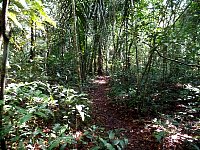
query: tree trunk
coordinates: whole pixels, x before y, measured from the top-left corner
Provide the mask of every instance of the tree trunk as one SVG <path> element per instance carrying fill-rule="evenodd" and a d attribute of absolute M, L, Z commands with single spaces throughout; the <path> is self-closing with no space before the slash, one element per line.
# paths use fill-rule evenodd
<path fill-rule="evenodd" d="M 73 33 L 74 31 L 73 36 L 73 47 L 75 51 L 76 57 L 76 65 L 78 77 L 79 90 L 81 90 L 81 87 L 80 86 L 82 82 L 81 76 L 81 72 L 80 59 L 80 55 L 81 55 L 78 48 L 77 41 L 77 29 L 76 25 L 77 21 L 76 10 L 76 4 L 75 0 L 72 0 L 72 4 L 73 18 Z"/>
<path fill-rule="evenodd" d="M 34 44 L 34 40 L 35 42 L 34 37 L 34 22 L 32 19 L 31 30 L 31 41 L 30 54 L 30 60 L 33 60 L 34 56 L 35 58 Z"/>
<path fill-rule="evenodd" d="M 7 16 L 9 0 L 3 0 L 2 7 L 2 17 L 1 28 L 0 32 L 2 37 L 3 35 L 3 43 L 4 47 L 3 52 L 3 56 L 1 70 L 1 80 L 0 87 L 1 85 L 0 94 L 0 100 L 2 101 L 0 107 L 0 136 L 1 148 L 2 150 L 6 150 L 6 145 L 5 138 L 3 134 L 4 129 L 3 128 L 3 114 L 4 98 L 5 81 L 6 79 L 6 65 L 8 57 L 8 47 L 9 39 L 9 35 L 6 35 L 7 18 Z"/>
<path fill-rule="evenodd" d="M 103 74 L 103 59 L 102 52 L 100 44 L 99 43 L 98 56 L 98 71 L 97 72 L 99 76 L 102 76 Z"/>

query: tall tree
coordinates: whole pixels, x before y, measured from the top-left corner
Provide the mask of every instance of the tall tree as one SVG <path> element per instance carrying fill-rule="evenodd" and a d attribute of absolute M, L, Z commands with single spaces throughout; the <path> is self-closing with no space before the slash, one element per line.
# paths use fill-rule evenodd
<path fill-rule="evenodd" d="M 1 86 L 0 93 L 0 134 L 1 148 L 2 150 L 6 150 L 6 144 L 4 136 L 3 123 L 3 115 L 4 97 L 5 82 L 6 78 L 6 67 L 8 56 L 8 47 L 10 35 L 8 34 L 10 34 L 8 30 L 7 23 L 8 10 L 9 0 L 3 0 L 2 7 L 2 14 L 1 12 L 2 19 L 0 27 L 0 35 L 3 36 L 3 57 L 1 67 L 1 79 L 0 88 Z"/>

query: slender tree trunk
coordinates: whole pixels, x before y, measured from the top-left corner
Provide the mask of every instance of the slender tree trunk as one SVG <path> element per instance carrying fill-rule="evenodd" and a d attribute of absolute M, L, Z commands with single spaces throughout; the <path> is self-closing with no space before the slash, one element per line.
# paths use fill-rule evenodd
<path fill-rule="evenodd" d="M 3 19 L 2 21 L 3 17 L 3 13 L 0 13 L 0 49 L 1 51 L 3 40 Z"/>
<path fill-rule="evenodd" d="M 2 33 L 0 33 L 0 52 L 2 47 L 2 40 L 4 39 L 2 38 Z M 1 28 L 1 27 L 0 27 Z M 0 29 L 1 30 L 1 29 Z"/>
<path fill-rule="evenodd" d="M 80 86 L 82 81 L 81 76 L 81 72 L 80 59 L 80 55 L 81 55 L 78 48 L 77 41 L 77 23 L 76 8 L 76 4 L 75 0 L 72 0 L 72 4 L 73 20 L 73 30 L 74 34 L 73 35 L 73 47 L 75 51 L 76 57 L 76 65 L 78 77 L 79 90 L 81 90 L 81 87 Z"/>
<path fill-rule="evenodd" d="M 94 58 L 93 56 L 94 62 L 93 66 L 94 70 L 94 74 L 96 74 L 96 70 L 97 72 L 99 68 L 97 70 L 97 68 L 99 64 L 98 64 L 101 60 L 100 61 L 101 57 L 100 59 L 101 55 L 100 42 L 100 38 L 98 24 L 98 19 L 97 8 L 95 11 L 95 14 L 93 18 L 94 20 L 93 28 L 94 32 L 94 39 L 93 50 Z M 98 59 L 97 57 L 98 54 Z"/>
<path fill-rule="evenodd" d="M 94 55 L 94 50 L 92 48 L 92 53 L 90 59 L 89 57 L 89 62 L 88 69 L 89 67 L 88 71 L 90 75 L 93 75 L 93 67 L 94 57 L 95 53 Z"/>
<path fill-rule="evenodd" d="M 0 136 L 1 148 L 2 150 L 6 150 L 6 144 L 4 135 L 3 124 L 3 114 L 4 98 L 5 83 L 6 77 L 6 65 L 8 57 L 8 52 L 9 54 L 8 47 L 9 39 L 9 35 L 6 35 L 7 18 L 7 14 L 8 10 L 9 0 L 3 0 L 2 7 L 2 19 L 1 30 L 0 32 L 3 37 L 3 46 L 4 44 L 3 52 L 3 56 L 1 70 L 1 81 L 0 85 L 1 89 L 0 90 L 0 101 L 2 101 L 2 103 L 0 105 Z"/>
<path fill-rule="evenodd" d="M 162 78 L 163 80 L 161 81 L 165 82 L 167 73 L 167 60 L 163 58 L 163 66 L 162 70 L 163 68 L 162 74 Z M 163 56 L 166 57 L 167 57 L 167 47 L 165 44 L 163 47 Z"/>
<path fill-rule="evenodd" d="M 103 75 L 103 57 L 102 53 L 101 42 L 99 42 L 98 51 L 98 71 L 97 71 L 99 76 Z"/>
<path fill-rule="evenodd" d="M 137 77 L 136 82 L 137 90 L 136 94 L 138 95 L 140 90 L 139 87 L 139 77 L 140 79 L 139 70 L 139 61 L 138 50 L 137 43 L 135 43 L 135 55 L 136 63 Z"/>
<path fill-rule="evenodd" d="M 94 61 L 93 65 L 94 71 L 94 75 L 97 71 L 97 63 L 96 58 L 97 60 L 96 55 L 97 57 L 97 53 L 98 52 L 94 51 Z"/>
<path fill-rule="evenodd" d="M 34 22 L 32 19 L 31 28 L 31 41 L 30 54 L 30 60 L 33 60 L 34 56 L 35 58 L 34 44 L 34 40 L 35 42 L 34 37 Z"/>

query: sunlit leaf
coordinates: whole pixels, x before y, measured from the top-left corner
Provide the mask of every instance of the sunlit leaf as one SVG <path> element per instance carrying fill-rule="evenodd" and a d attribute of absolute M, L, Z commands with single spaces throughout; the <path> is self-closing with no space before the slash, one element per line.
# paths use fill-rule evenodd
<path fill-rule="evenodd" d="M 100 137 L 99 139 L 106 147 L 107 141 Z"/>
<path fill-rule="evenodd" d="M 104 146 L 106 146 L 108 150 L 115 150 L 115 148 L 109 143 L 108 143 Z"/>
<path fill-rule="evenodd" d="M 54 19 L 51 19 L 49 16 L 45 16 L 44 22 L 45 20 L 47 22 L 55 27 L 56 27 L 56 22 L 52 20 Z"/>
<path fill-rule="evenodd" d="M 122 150 L 122 149 L 119 145 L 115 145 L 117 146 L 117 150 Z"/>
<path fill-rule="evenodd" d="M 25 8 L 27 8 L 28 7 L 26 1 L 24 0 L 18 0 L 21 5 Z"/>
<path fill-rule="evenodd" d="M 115 145 L 118 145 L 120 142 L 121 141 L 117 139 L 113 141 L 114 146 Z"/>
<path fill-rule="evenodd" d="M 11 12 L 8 12 L 8 18 L 10 18 L 21 30 L 22 28 L 22 26 L 19 22 L 16 17 L 16 14 Z"/>
<path fill-rule="evenodd" d="M 83 106 L 85 105 L 76 105 L 76 109 L 77 109 L 81 117 L 82 121 L 86 120 L 85 119 L 85 113 L 83 111 Z"/>
<path fill-rule="evenodd" d="M 59 134 L 61 135 L 69 128 L 66 126 L 62 126 L 60 130 L 60 133 Z"/>
<path fill-rule="evenodd" d="M 37 29 L 39 29 L 45 31 L 44 23 L 43 25 L 42 23 L 37 21 L 36 24 Z"/>

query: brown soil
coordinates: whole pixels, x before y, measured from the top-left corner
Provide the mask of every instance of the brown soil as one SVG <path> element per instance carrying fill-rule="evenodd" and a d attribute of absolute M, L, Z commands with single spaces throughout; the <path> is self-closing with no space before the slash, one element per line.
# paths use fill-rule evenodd
<path fill-rule="evenodd" d="M 138 119 L 137 113 L 132 110 L 118 106 L 115 106 L 111 104 L 111 100 L 109 99 L 107 95 L 110 89 L 109 84 L 109 77 L 104 76 L 100 76 L 93 80 L 93 84 L 92 88 L 90 92 L 90 97 L 92 100 L 92 114 L 93 122 L 94 124 L 98 124 L 102 127 L 106 128 L 106 130 L 117 129 L 121 128 L 125 129 L 124 135 L 128 138 L 129 142 L 128 147 L 125 149 L 130 150 L 153 150 L 160 149 L 159 145 L 152 136 L 152 130 L 147 128 L 148 122 L 149 124 L 148 118 Z"/>

